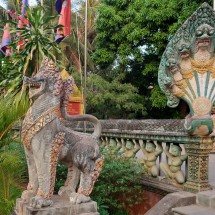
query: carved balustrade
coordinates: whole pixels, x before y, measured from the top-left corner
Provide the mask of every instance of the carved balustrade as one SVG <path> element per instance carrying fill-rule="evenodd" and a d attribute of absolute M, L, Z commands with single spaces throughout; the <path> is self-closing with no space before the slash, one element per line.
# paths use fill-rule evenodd
<path fill-rule="evenodd" d="M 165 149 L 169 150 L 168 145 L 178 145 L 183 149 L 181 156 L 184 156 L 184 161 L 187 153 L 187 161 L 185 161 L 185 167 L 182 171 L 185 177 L 185 181 L 170 180 L 171 182 L 175 181 L 174 185 L 181 187 L 185 190 L 193 192 L 197 192 L 211 189 L 208 180 L 208 172 L 209 154 L 213 147 L 213 137 L 202 137 L 190 136 L 183 130 L 183 120 L 101 120 L 102 126 L 102 133 L 100 141 L 100 147 L 105 150 L 117 151 L 118 156 L 122 156 L 132 158 L 136 157 L 139 161 L 146 159 L 147 155 L 139 156 L 139 155 L 144 143 L 151 142 L 156 146 L 157 158 L 156 165 L 158 169 L 158 175 L 156 172 L 156 168 L 152 171 L 147 173 L 150 177 L 159 179 L 160 180 L 165 176 L 165 172 L 161 170 L 162 165 L 158 165 L 161 163 L 169 162 L 165 155 Z M 79 124 L 68 125 L 66 126 L 74 127 L 75 130 L 83 130 L 83 123 L 77 123 Z M 87 130 L 89 133 L 93 129 L 91 124 L 87 124 Z M 161 146 L 162 150 L 159 154 L 158 146 Z"/>

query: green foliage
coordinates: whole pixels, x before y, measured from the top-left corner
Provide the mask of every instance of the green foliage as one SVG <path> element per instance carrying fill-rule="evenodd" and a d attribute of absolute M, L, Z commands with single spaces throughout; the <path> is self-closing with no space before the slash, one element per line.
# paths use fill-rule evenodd
<path fill-rule="evenodd" d="M 176 31 L 183 23 L 205 0 L 174 0 L 170 1 L 166 0 L 161 1 L 153 0 L 141 1 L 143 0 L 132 0 L 128 1 L 122 0 L 103 0 L 99 10 L 99 15 L 97 19 L 97 34 L 95 42 L 96 46 L 94 51 L 93 58 L 100 69 L 105 69 L 112 66 L 112 70 L 116 70 L 116 66 L 119 72 L 125 74 L 125 78 L 123 81 L 131 84 L 139 89 L 139 93 L 145 101 L 142 105 L 147 104 L 145 107 L 150 118 L 154 116 L 154 112 L 157 107 L 164 109 L 166 100 L 157 89 L 157 79 L 158 67 L 160 62 L 161 56 L 164 51 L 167 44 Z M 149 86 L 153 86 L 155 90 L 151 90 Z M 212 1 L 211 0 L 207 2 L 212 6 Z"/>
<path fill-rule="evenodd" d="M 15 123 L 17 119 L 23 116 L 27 110 L 29 106 L 29 102 L 25 94 L 21 95 L 21 94 L 10 93 L 6 96 L 0 95 L 0 189 L 0 214 L 9 215 L 14 207 L 15 201 L 21 194 L 22 188 L 20 185 L 26 177 L 27 173 L 27 167 L 24 154 L 23 146 L 16 141 L 20 142 L 19 137 L 17 140 L 17 131 L 15 132 L 11 130 Z"/>
<path fill-rule="evenodd" d="M 66 179 L 68 170 L 66 166 L 61 163 L 58 163 L 57 166 L 56 173 L 55 188 L 55 193 L 57 193 L 60 187 L 63 186 L 64 186 Z"/>
<path fill-rule="evenodd" d="M 9 129 L 11 129 L 15 122 L 25 114 L 29 107 L 29 100 L 26 94 L 17 93 L 19 94 L 11 93 L 10 93 L 6 95 L 8 96 L 1 95 L 0 98 L 0 141 L 5 134 L 6 134 Z"/>
<path fill-rule="evenodd" d="M 162 92 L 158 86 L 155 86 L 152 90 L 152 91 L 150 99 L 151 102 L 153 107 L 160 108 L 162 109 L 166 107 L 166 104 L 167 100 L 163 92 Z"/>
<path fill-rule="evenodd" d="M 58 16 L 47 16 L 43 8 L 41 7 L 31 8 L 25 7 L 28 14 L 25 18 L 29 21 L 30 27 L 26 24 L 24 28 L 18 29 L 16 28 L 17 22 L 10 21 L 14 26 L 14 28 L 11 28 L 11 33 L 21 34 L 15 39 L 12 44 L 13 50 L 18 50 L 13 52 L 11 57 L 14 64 L 19 64 L 20 71 L 25 74 L 27 71 L 27 69 L 31 76 L 32 73 L 37 73 L 39 65 L 39 61 L 43 58 L 44 54 L 54 60 L 56 59 L 52 51 L 60 52 L 57 46 L 57 44 L 54 40 L 54 29 L 62 26 L 52 24 L 52 20 L 53 20 Z M 17 47 L 18 42 L 21 42 L 25 40 L 24 47 Z"/>
<path fill-rule="evenodd" d="M 17 73 L 18 67 L 15 66 L 9 57 L 2 58 L 2 55 L 0 55 L 0 89 L 4 89 L 6 88 L 12 90 L 16 89 L 21 87 L 21 81 L 18 80 L 21 80 L 22 74 L 18 72 Z"/>
<path fill-rule="evenodd" d="M 142 166 L 132 159 L 120 158 L 110 155 L 106 155 L 104 164 L 98 180 L 96 181 L 94 189 L 91 195 L 92 199 L 96 201 L 98 204 L 99 211 L 101 215 L 105 215 L 108 214 L 112 215 L 123 214 L 127 214 L 126 209 L 133 206 L 133 205 L 138 204 L 144 199 L 142 186 L 139 184 L 139 180 L 143 175 L 143 170 Z"/>
<path fill-rule="evenodd" d="M 55 61 L 56 59 L 54 53 L 61 53 L 56 42 L 54 38 L 54 30 L 57 28 L 63 26 L 59 25 L 53 24 L 57 17 L 57 15 L 53 16 L 47 16 L 45 11 L 42 7 L 30 8 L 26 8 L 28 15 L 24 18 L 30 22 L 30 28 L 28 25 L 24 25 L 24 28 L 18 29 L 17 26 L 17 21 L 8 20 L 3 22 L 9 22 L 11 27 L 10 28 L 10 32 L 12 36 L 12 42 L 10 45 L 13 51 L 9 57 L 2 59 L 0 67 L 2 75 L 0 79 L 0 87 L 8 88 L 12 91 L 21 88 L 22 78 L 23 74 L 30 76 L 38 72 L 40 63 L 44 55 L 48 56 Z M 19 42 L 24 42 L 24 45 L 18 45 Z M 18 37 L 14 36 L 18 34 Z"/>
<path fill-rule="evenodd" d="M 20 197 L 21 193 L 23 189 L 20 185 L 22 183 L 26 176 L 26 171 L 27 167 L 25 162 L 23 162 L 24 158 L 24 151 L 22 145 L 18 143 L 12 143 L 9 145 L 1 148 L 0 151 L 0 188 L 1 186 L 0 193 L 0 214 L 8 215 L 11 214 L 11 213 L 14 208 L 16 198 Z"/>
<path fill-rule="evenodd" d="M 144 109 L 142 96 L 138 95 L 138 91 L 135 87 L 130 84 L 122 83 L 119 77 L 111 81 L 107 81 L 100 76 L 95 74 L 91 74 L 88 78 L 88 86 L 87 103 L 88 111 L 95 114 L 100 118 L 134 118 L 138 113 L 143 115 L 145 110 Z"/>
<path fill-rule="evenodd" d="M 11 129 L 15 124 L 16 121 L 24 115 L 27 110 L 29 106 L 29 101 L 26 95 L 22 94 L 8 93 L 6 96 L 2 95 L 0 97 L 0 189 L 0 214 L 4 215 L 11 214 L 12 209 L 13 210 L 16 198 L 20 197 L 23 188 L 20 186 L 24 179 L 26 181 L 27 170 L 27 166 L 25 160 L 24 152 L 23 147 L 20 143 L 19 132 Z"/>

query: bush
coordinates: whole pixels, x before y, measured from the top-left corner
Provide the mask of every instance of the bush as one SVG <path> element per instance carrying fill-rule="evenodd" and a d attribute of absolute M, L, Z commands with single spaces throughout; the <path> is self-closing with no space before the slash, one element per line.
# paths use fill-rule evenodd
<path fill-rule="evenodd" d="M 60 189 L 61 186 L 64 186 L 67 176 L 68 169 L 67 168 L 64 164 L 60 163 L 57 164 L 56 175 L 55 186 L 54 193 L 57 194 L 59 189 Z"/>
<path fill-rule="evenodd" d="M 106 155 L 104 165 L 99 177 L 95 184 L 95 186 L 91 196 L 92 199 L 97 202 L 100 214 L 105 215 L 111 214 L 112 215 L 127 215 L 127 209 L 131 207 L 140 203 L 144 199 L 142 187 L 139 182 L 138 182 L 143 175 L 143 168 L 136 160 L 108 155 Z"/>

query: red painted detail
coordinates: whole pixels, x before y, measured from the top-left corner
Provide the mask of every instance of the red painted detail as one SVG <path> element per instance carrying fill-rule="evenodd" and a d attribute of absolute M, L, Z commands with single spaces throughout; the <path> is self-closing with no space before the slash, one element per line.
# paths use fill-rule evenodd
<path fill-rule="evenodd" d="M 67 106 L 67 113 L 70 115 L 79 115 L 84 114 L 82 112 L 81 103 L 79 102 L 69 102 Z"/>

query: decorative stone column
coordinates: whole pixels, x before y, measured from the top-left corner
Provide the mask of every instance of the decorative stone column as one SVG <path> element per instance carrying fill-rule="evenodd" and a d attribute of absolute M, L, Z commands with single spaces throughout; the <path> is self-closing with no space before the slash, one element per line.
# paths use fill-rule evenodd
<path fill-rule="evenodd" d="M 186 151 L 188 155 L 188 176 L 187 181 L 184 185 L 184 190 L 192 192 L 198 192 L 212 189 L 208 182 L 208 172 L 209 154 L 213 147 L 213 143 L 211 138 L 210 137 L 206 137 L 200 139 L 202 140 L 198 143 L 190 143 L 184 144 Z"/>

